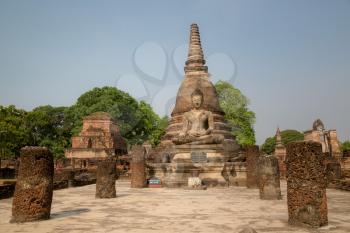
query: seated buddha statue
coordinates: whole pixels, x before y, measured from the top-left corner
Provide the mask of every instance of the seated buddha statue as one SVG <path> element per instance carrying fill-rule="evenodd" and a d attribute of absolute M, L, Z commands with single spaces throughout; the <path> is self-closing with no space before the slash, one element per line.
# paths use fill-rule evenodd
<path fill-rule="evenodd" d="M 183 118 L 182 129 L 178 135 L 172 139 L 174 144 L 194 144 L 198 145 L 203 144 L 217 144 L 222 143 L 224 139 L 224 135 L 213 134 L 214 125 L 213 116 L 212 112 L 208 111 L 202 109 L 203 97 L 203 93 L 198 89 L 193 92 L 191 96 L 192 104 L 193 108 L 188 112 L 184 113 Z"/>

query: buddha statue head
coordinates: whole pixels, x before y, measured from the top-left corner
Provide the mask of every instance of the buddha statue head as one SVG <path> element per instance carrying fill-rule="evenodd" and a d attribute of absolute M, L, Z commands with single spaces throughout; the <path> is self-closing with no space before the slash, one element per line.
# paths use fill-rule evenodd
<path fill-rule="evenodd" d="M 200 109 L 202 105 L 203 101 L 203 93 L 198 89 L 197 89 L 191 94 L 192 104 L 195 109 Z"/>

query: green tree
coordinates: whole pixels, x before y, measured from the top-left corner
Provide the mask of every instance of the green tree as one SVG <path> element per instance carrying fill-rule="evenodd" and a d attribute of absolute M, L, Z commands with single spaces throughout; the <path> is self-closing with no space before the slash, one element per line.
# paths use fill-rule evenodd
<path fill-rule="evenodd" d="M 7 106 L 9 107 L 0 106 L 0 140 L 1 158 L 13 157 L 17 157 L 19 154 L 21 148 L 26 145 L 29 141 L 29 132 L 25 125 L 25 119 L 27 112 L 21 109 L 17 109 L 14 105 Z"/>
<path fill-rule="evenodd" d="M 162 118 L 159 117 L 153 110 L 150 105 L 143 101 L 141 101 L 140 104 L 140 109 L 142 113 L 142 121 L 139 122 L 143 125 L 143 127 L 149 132 L 147 138 L 153 146 L 160 144 L 161 138 L 164 135 L 166 127 L 168 126 L 168 117 L 166 116 Z"/>
<path fill-rule="evenodd" d="M 26 117 L 26 126 L 30 133 L 29 135 L 30 139 L 30 145 L 39 146 L 45 146 L 49 148 L 53 154 L 56 160 L 64 156 L 64 149 L 69 147 L 72 134 L 71 132 L 73 124 L 71 120 L 68 116 L 67 109 L 66 107 L 53 107 L 48 105 L 38 107 L 29 112 Z"/>
<path fill-rule="evenodd" d="M 341 151 L 350 151 L 350 142 L 348 139 L 346 142 L 345 140 L 342 144 L 341 142 L 341 148 L 340 146 Z"/>
<path fill-rule="evenodd" d="M 287 145 L 290 142 L 302 140 L 304 139 L 304 134 L 296 130 L 287 129 L 289 130 L 285 130 L 281 131 L 281 135 L 282 143 L 283 145 Z M 276 143 L 276 136 L 272 136 L 272 137 L 267 138 L 262 146 L 262 151 L 268 154 L 272 154 L 274 152 Z"/>
<path fill-rule="evenodd" d="M 236 138 L 237 142 L 241 145 L 254 145 L 256 141 L 255 140 L 255 134 L 253 126 L 255 122 L 255 113 L 248 108 L 249 100 L 242 94 L 240 90 L 236 88 L 229 83 L 224 81 L 218 81 L 215 85 L 216 90 L 219 98 L 220 105 L 225 113 L 225 117 L 226 119 L 232 127 L 232 133 Z"/>
<path fill-rule="evenodd" d="M 157 123 L 157 127 L 152 132 L 150 136 L 150 140 L 151 144 L 155 146 L 159 144 L 161 141 L 162 136 L 165 134 L 165 131 L 169 123 L 169 119 L 168 116 L 164 116 L 164 117 L 159 119 Z"/>
<path fill-rule="evenodd" d="M 129 144 L 140 144 L 147 140 L 156 146 L 160 141 L 161 137 L 164 133 L 168 123 L 168 118 L 161 118 L 152 110 L 151 106 L 143 101 L 138 102 L 128 94 L 112 87 L 105 87 L 101 88 L 95 88 L 83 94 L 78 98 L 77 103 L 70 107 L 63 107 L 41 106 L 36 108 L 29 112 L 20 109 L 16 109 L 13 105 L 6 107 L 0 106 L 0 147 L 1 157 L 19 156 L 20 148 L 27 145 L 36 146 L 46 146 L 52 151 L 56 159 L 60 158 L 64 156 L 64 150 L 71 146 L 71 138 L 73 134 L 77 134 L 81 131 L 83 117 L 95 112 L 102 111 L 110 113 L 112 117 L 116 119 L 120 127 L 122 136 L 126 138 Z"/>
<path fill-rule="evenodd" d="M 68 118 L 74 122 L 74 126 L 72 130 L 73 135 L 80 132 L 82 125 L 82 118 L 92 113 L 100 111 L 107 112 L 118 122 L 122 136 L 127 140 L 129 144 L 140 144 L 145 141 L 150 139 L 153 131 L 158 130 L 158 126 L 159 118 L 148 104 L 142 101 L 140 103 L 128 94 L 113 87 L 105 87 L 101 88 L 95 88 L 81 95 L 78 99 L 75 105 L 71 106 L 67 112 L 69 116 Z"/>

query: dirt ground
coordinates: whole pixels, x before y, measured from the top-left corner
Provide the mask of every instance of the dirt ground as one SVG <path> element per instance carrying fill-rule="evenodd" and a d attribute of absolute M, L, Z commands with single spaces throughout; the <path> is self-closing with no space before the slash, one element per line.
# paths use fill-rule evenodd
<path fill-rule="evenodd" d="M 282 181 L 282 188 L 283 200 L 269 201 L 259 200 L 258 189 L 248 189 L 243 187 L 213 188 L 206 190 L 162 189 L 130 189 L 130 183 L 117 181 L 117 198 L 111 199 L 95 199 L 95 185 L 59 190 L 54 192 L 51 215 L 51 219 L 46 221 L 18 224 L 10 224 L 12 199 L 0 200 L 0 232 L 60 232 L 64 233 L 73 232 L 171 232 L 213 232 L 217 233 L 224 232 L 234 233 L 249 225 L 258 232 L 265 232 L 286 233 L 295 232 L 302 233 L 306 232 L 335 233 L 341 233 L 350 232 L 350 192 L 331 189 L 327 190 L 329 214 L 329 225 L 318 229 L 309 229 L 293 227 L 288 225 L 288 219 L 286 199 L 286 184 Z"/>

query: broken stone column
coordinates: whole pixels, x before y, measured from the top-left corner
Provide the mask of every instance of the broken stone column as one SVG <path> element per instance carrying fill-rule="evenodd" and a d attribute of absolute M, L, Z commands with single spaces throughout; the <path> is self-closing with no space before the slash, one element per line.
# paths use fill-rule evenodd
<path fill-rule="evenodd" d="M 247 180 L 246 184 L 247 188 L 258 188 L 258 181 L 257 166 L 257 162 L 260 154 L 259 151 L 259 147 L 255 145 L 250 145 L 252 146 L 248 146 L 245 148 L 247 169 Z"/>
<path fill-rule="evenodd" d="M 50 215 L 53 191 L 53 185 L 54 165 L 52 153 L 46 147 L 25 147 L 21 149 L 20 162 L 12 207 L 12 218 L 10 222 L 25 222 L 49 219 Z"/>
<path fill-rule="evenodd" d="M 278 160 L 275 156 L 271 155 L 263 155 L 261 156 L 260 156 L 257 163 L 258 171 L 258 182 L 260 195 L 260 199 L 267 200 L 277 200 L 281 199 L 280 181 L 279 166 Z"/>
<path fill-rule="evenodd" d="M 96 177 L 96 192 L 95 197 L 98 198 L 115 198 L 116 196 L 116 189 L 115 185 L 116 179 L 116 163 L 114 159 L 107 159 L 98 162 L 97 172 Z"/>
<path fill-rule="evenodd" d="M 131 188 L 142 188 L 146 187 L 146 183 L 145 156 L 145 152 L 143 147 L 138 145 L 139 146 L 134 146 L 132 150 L 131 172 Z"/>
<path fill-rule="evenodd" d="M 72 170 L 68 170 L 70 171 L 66 171 L 68 186 L 68 188 L 75 187 L 75 179 L 74 181 L 75 176 L 75 172 Z"/>
<path fill-rule="evenodd" d="M 312 141 L 302 141 L 300 142 L 292 142 L 287 145 L 287 156 L 286 160 L 287 172 L 287 195 L 288 203 L 289 223 L 293 225 L 305 225 L 314 227 L 318 227 L 328 224 L 327 212 L 328 213 L 327 207 L 326 188 L 327 184 L 326 171 L 324 162 L 325 158 L 322 152 L 322 146 L 320 143 Z"/>

